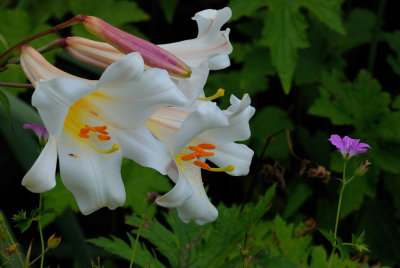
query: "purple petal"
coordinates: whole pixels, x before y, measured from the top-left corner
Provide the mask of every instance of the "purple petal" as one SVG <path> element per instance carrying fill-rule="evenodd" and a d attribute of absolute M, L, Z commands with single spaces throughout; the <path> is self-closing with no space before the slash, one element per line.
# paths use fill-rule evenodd
<path fill-rule="evenodd" d="M 336 146 L 339 149 L 344 148 L 344 145 L 342 140 L 340 136 L 336 134 L 334 134 L 328 139 L 332 144 L 332 145 Z"/>

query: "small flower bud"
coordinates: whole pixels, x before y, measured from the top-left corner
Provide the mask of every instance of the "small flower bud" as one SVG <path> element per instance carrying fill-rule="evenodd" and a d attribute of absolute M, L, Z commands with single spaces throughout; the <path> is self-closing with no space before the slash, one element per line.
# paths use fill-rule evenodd
<path fill-rule="evenodd" d="M 366 159 L 365 163 L 360 164 L 360 165 L 355 171 L 355 175 L 358 176 L 362 176 L 369 170 L 368 166 L 372 164 L 367 160 Z"/>
<path fill-rule="evenodd" d="M 157 199 L 160 195 L 159 195 L 156 193 L 150 193 L 148 192 L 146 193 L 150 201 L 153 202 Z"/>
<path fill-rule="evenodd" d="M 56 237 L 54 233 L 53 235 L 50 236 L 47 243 L 47 247 L 50 249 L 54 249 L 54 248 L 58 247 L 61 242 L 62 237 Z"/>

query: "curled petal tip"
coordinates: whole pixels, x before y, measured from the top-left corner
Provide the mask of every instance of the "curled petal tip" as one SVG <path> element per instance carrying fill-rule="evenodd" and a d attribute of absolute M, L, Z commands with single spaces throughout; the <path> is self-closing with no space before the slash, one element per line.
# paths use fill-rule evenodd
<path fill-rule="evenodd" d="M 119 50 L 125 53 L 138 52 L 140 53 L 144 60 L 146 65 L 167 70 L 170 75 L 188 78 L 191 74 L 191 69 L 181 60 L 174 55 L 162 48 L 152 43 L 128 33 L 121 30 L 96 17 L 90 16 L 86 16 L 82 22 L 85 28 L 90 32 L 99 38 L 107 42 Z"/>

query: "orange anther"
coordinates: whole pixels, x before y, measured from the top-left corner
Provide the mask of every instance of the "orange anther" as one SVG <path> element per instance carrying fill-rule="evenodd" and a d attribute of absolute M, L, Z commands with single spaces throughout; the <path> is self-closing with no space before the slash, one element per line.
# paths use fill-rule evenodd
<path fill-rule="evenodd" d="M 100 126 L 94 127 L 95 130 L 101 132 L 101 131 L 105 131 L 107 128 L 107 126 L 103 125 L 105 126 Z"/>
<path fill-rule="evenodd" d="M 189 146 L 189 149 L 196 152 L 203 153 L 204 151 L 201 147 L 195 146 Z"/>
<path fill-rule="evenodd" d="M 110 136 L 104 135 L 100 134 L 102 135 L 98 135 L 99 140 L 109 140 L 112 138 Z"/>
<path fill-rule="evenodd" d="M 203 169 L 210 170 L 211 168 L 209 165 L 201 161 L 197 161 L 199 160 L 195 161 L 194 160 L 193 164 Z"/>
<path fill-rule="evenodd" d="M 199 156 L 199 157 L 206 156 L 212 156 L 215 154 L 212 152 L 202 152 L 204 153 L 200 153 Z"/>
<path fill-rule="evenodd" d="M 86 128 L 81 128 L 80 131 L 80 133 L 88 133 L 90 130 Z"/>
<path fill-rule="evenodd" d="M 89 138 L 90 137 L 87 133 L 81 132 L 79 134 L 80 137 L 85 138 Z"/>
<path fill-rule="evenodd" d="M 193 159 L 197 157 L 198 157 L 198 153 L 196 151 L 195 153 L 191 153 L 183 156 L 180 158 L 184 161 L 188 161 Z"/>
<path fill-rule="evenodd" d="M 212 144 L 206 143 L 203 143 L 199 144 L 196 146 L 204 149 L 210 149 L 212 150 L 216 148 L 216 146 Z"/>

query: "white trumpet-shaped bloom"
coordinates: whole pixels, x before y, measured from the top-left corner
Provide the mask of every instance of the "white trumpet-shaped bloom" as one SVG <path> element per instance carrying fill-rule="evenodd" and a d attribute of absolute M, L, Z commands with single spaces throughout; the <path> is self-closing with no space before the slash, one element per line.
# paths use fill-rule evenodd
<path fill-rule="evenodd" d="M 200 102 L 195 107 L 187 108 L 179 108 L 165 107 L 158 110 L 149 120 L 146 125 L 158 139 L 168 146 L 174 159 L 167 173 L 175 185 L 171 191 L 156 199 L 157 204 L 166 207 L 176 207 L 180 218 L 185 222 L 195 220 L 199 225 L 215 220 L 218 215 L 218 211 L 209 200 L 204 189 L 201 174 L 201 169 L 216 172 L 224 172 L 236 176 L 245 175 L 249 172 L 249 168 L 253 154 L 252 150 L 245 145 L 234 142 L 250 138 L 249 120 L 256 110 L 250 105 L 250 98 L 246 93 L 241 101 L 232 95 L 230 100 L 232 105 L 226 110 L 222 111 L 212 102 Z M 212 161 L 218 167 L 212 167 L 204 161 Z"/>
<path fill-rule="evenodd" d="M 186 101 L 165 70 L 155 69 L 144 71 L 144 63 L 139 53 L 128 54 L 119 61 L 109 66 L 98 81 L 90 81 L 71 76 L 57 69 L 46 61 L 33 48 L 23 47 L 21 55 L 21 64 L 28 77 L 35 86 L 31 104 L 36 107 L 49 133 L 49 140 L 35 163 L 23 179 L 22 184 L 33 192 L 44 192 L 55 186 L 55 177 L 57 157 L 58 156 L 62 182 L 73 194 L 82 213 L 88 214 L 102 207 L 114 209 L 125 202 L 125 192 L 120 172 L 122 158 L 127 157 L 142 165 L 154 168 L 165 174 L 170 163 L 168 149 L 151 134 L 144 124 L 153 113 L 161 107 L 169 105 L 180 105 Z"/>

